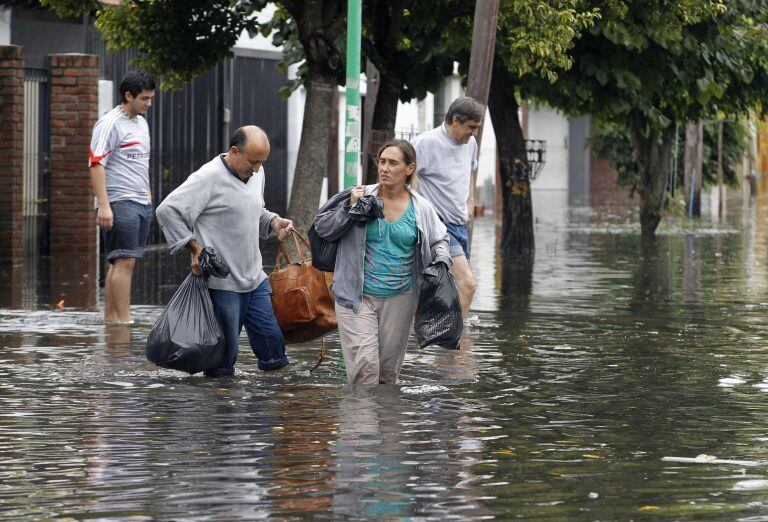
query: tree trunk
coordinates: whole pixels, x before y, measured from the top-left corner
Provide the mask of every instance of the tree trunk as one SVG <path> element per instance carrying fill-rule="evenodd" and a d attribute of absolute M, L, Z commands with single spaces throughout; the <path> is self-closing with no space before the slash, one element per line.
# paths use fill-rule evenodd
<path fill-rule="evenodd" d="M 367 184 L 368 176 L 368 171 L 370 168 L 370 163 L 372 124 L 380 80 L 380 73 L 374 64 L 371 59 L 366 59 L 366 93 L 364 103 L 364 115 L 363 120 L 364 124 L 363 133 L 363 144 L 361 149 L 363 172 L 363 181 Z"/>
<path fill-rule="evenodd" d="M 645 120 L 637 119 L 631 123 L 631 133 L 640 179 L 639 194 L 641 199 L 640 214 L 642 239 L 653 239 L 657 228 L 661 220 L 666 201 L 665 194 L 667 186 L 668 172 L 672 154 L 674 127 L 668 126 L 662 130 L 652 129 L 646 133 L 642 131 L 646 128 Z"/>
<path fill-rule="evenodd" d="M 328 145 L 333 91 L 336 87 L 336 75 L 311 71 L 306 85 L 307 89 L 301 137 L 293 181 L 288 215 L 294 222 L 296 229 L 305 235 L 311 225 L 319 205 L 319 196 L 321 192 L 323 180 L 327 174 Z"/>
<path fill-rule="evenodd" d="M 343 67 L 343 56 L 335 41 L 345 32 L 347 3 L 340 0 L 305 0 L 281 3 L 287 12 L 294 18 L 298 31 L 298 38 L 305 52 L 307 69 L 306 84 L 306 95 L 301 136 L 293 180 L 288 213 L 298 231 L 306 233 L 311 225 L 318 207 L 323 181 L 328 174 L 328 159 L 329 139 L 336 140 L 336 135 L 330 136 L 330 129 L 332 122 L 333 93 L 336 88 L 339 69 Z"/>
<path fill-rule="evenodd" d="M 686 204 L 686 213 L 690 216 L 701 216 L 701 197 L 702 175 L 703 151 L 703 123 L 689 122 L 685 126 L 684 165 L 684 196 Z"/>
<path fill-rule="evenodd" d="M 501 291 L 500 300 L 501 310 L 508 314 L 527 310 L 533 286 L 533 280 L 534 254 L 516 256 L 502 256 L 496 270 L 500 271 Z"/>
<path fill-rule="evenodd" d="M 500 68 L 495 68 L 492 75 L 489 100 L 489 110 L 497 141 L 501 185 L 496 189 L 501 191 L 503 204 L 502 217 L 502 235 L 500 243 L 500 252 L 513 255 L 531 255 L 534 251 L 533 216 L 530 183 L 524 137 L 518 114 L 519 107 L 515 93 L 514 85 Z"/>
<path fill-rule="evenodd" d="M 338 89 L 334 87 L 331 91 L 330 127 L 327 142 L 327 160 L 328 164 L 327 171 L 327 193 L 329 198 L 339 192 L 339 146 L 338 142 L 339 120 L 339 98 Z"/>
<path fill-rule="evenodd" d="M 371 131 L 384 131 L 387 136 L 392 136 L 395 130 L 395 126 L 399 99 L 403 83 L 402 79 L 385 71 L 380 71 L 379 82 L 371 125 Z M 375 140 L 368 140 L 370 151 L 364 151 L 365 183 L 372 184 L 377 182 L 377 171 L 376 164 L 372 159 L 381 143 Z"/>

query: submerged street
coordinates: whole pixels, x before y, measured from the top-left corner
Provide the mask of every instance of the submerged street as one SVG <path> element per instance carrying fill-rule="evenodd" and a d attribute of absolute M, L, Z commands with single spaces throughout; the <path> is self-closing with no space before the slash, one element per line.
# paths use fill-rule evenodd
<path fill-rule="evenodd" d="M 706 216 L 696 223 L 673 217 L 662 224 L 655 247 L 641 248 L 638 224 L 621 212 L 607 214 L 575 208 L 560 217 L 537 209 L 535 260 L 505 260 L 495 251 L 496 226 L 492 216 L 479 219 L 474 232 L 472 263 L 479 285 L 462 351 L 416 347 L 412 337 L 399 385 L 348 389 L 336 333 L 327 339 L 325 361 L 310 375 L 321 344 L 289 345 L 290 366 L 275 373 L 260 373 L 243 333 L 236 378 L 216 380 L 160 369 L 145 360 L 146 337 L 180 277 L 163 246 L 149 256 L 135 286 L 151 290 L 135 293 L 132 326 L 104 326 L 99 309 L 57 308 L 58 295 L 36 297 L 27 308 L 0 308 L 0 515 L 1 519 L 250 520 L 257 517 L 338 519 L 343 518 L 601 520 L 656 519 L 683 520 L 768 520 L 768 349 L 768 198 L 750 204 L 731 200 L 723 223 Z M 755 465 L 665 462 L 662 457 L 695 457 L 703 454 Z M 148 272 L 170 270 L 163 287 L 140 280 Z"/>

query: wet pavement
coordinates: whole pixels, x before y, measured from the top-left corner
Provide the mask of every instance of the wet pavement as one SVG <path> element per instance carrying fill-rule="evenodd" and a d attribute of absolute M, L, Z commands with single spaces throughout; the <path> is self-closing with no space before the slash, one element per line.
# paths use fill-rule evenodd
<path fill-rule="evenodd" d="M 144 359 L 144 345 L 151 326 L 185 270 L 182 260 L 168 261 L 163 250 L 157 252 L 165 267 L 152 276 L 151 255 L 137 281 L 136 325 L 104 326 L 96 307 L 58 309 L 46 283 L 28 282 L 23 307 L 0 309 L 0 519 L 125 520 L 379 519 L 724 520 L 768 520 L 768 325 L 768 200 L 734 208 L 723 223 L 706 218 L 694 225 L 678 218 L 665 222 L 655 247 L 641 248 L 638 228 L 627 213 L 604 214 L 582 209 L 538 220 L 535 260 L 504 259 L 494 254 L 495 224 L 491 218 L 480 219 L 475 230 L 473 265 L 480 285 L 472 310 L 476 317 L 460 352 L 410 346 L 399 385 L 365 390 L 347 389 L 336 335 L 329 337 L 326 361 L 310 375 L 320 347 L 317 343 L 289 346 L 290 367 L 277 373 L 259 372 L 243 334 L 236 378 L 215 380 L 158 369 Z M 663 462 L 665 456 L 694 457 L 700 454 L 753 462 L 756 466 Z"/>

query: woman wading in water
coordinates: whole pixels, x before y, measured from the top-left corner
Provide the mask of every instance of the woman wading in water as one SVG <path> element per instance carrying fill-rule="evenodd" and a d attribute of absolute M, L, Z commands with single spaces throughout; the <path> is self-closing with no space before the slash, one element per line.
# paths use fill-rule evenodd
<path fill-rule="evenodd" d="M 339 241 L 332 288 L 336 301 L 336 311 L 343 354 L 349 383 L 370 385 L 395 383 L 401 370 L 414 314 L 414 308 L 422 282 L 422 270 L 431 264 L 440 262 L 451 267 L 446 229 L 431 204 L 412 190 L 418 183 L 415 150 L 407 140 L 396 139 L 387 142 L 379 150 L 377 158 L 379 184 L 354 187 L 347 202 L 317 215 L 314 223 L 317 234 L 329 241 Z M 351 222 L 349 213 L 362 197 L 371 195 L 383 200 L 384 218 L 371 219 L 367 224 Z"/>

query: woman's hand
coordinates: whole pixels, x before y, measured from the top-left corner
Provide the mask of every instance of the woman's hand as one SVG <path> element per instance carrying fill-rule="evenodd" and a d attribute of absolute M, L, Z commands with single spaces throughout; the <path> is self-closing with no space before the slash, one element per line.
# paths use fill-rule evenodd
<path fill-rule="evenodd" d="M 364 196 L 364 186 L 360 185 L 351 188 L 350 199 L 350 206 L 354 206 L 358 200 L 360 198 Z"/>

